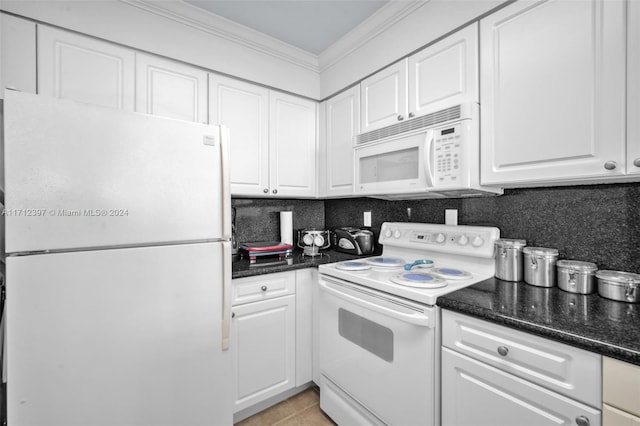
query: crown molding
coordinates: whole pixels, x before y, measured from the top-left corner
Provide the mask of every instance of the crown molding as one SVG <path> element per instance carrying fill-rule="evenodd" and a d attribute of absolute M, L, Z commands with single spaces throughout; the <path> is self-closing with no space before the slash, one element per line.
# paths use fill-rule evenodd
<path fill-rule="evenodd" d="M 318 57 L 319 69 L 320 73 L 338 63 L 347 56 L 366 45 L 368 42 L 386 31 L 420 8 L 427 4 L 431 0 L 392 0 L 368 18 L 324 51 Z"/>
<path fill-rule="evenodd" d="M 179 0 L 164 1 L 142 0 L 118 0 L 123 3 L 163 17 L 254 50 L 319 74 L 318 57 L 315 55 L 271 37 L 265 34 Z"/>

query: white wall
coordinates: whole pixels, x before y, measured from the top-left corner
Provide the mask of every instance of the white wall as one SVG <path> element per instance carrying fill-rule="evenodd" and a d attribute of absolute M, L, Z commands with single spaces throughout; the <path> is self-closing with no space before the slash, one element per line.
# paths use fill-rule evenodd
<path fill-rule="evenodd" d="M 227 35 L 210 23 L 225 24 L 217 20 L 206 20 L 206 16 L 187 5 L 174 2 L 154 2 L 134 0 L 53 0 L 1 0 L 0 9 L 19 15 L 125 45 L 130 47 L 176 59 L 208 69 L 235 76 L 265 85 L 316 99 L 319 99 L 319 74 L 317 68 L 317 58 L 298 49 L 280 45 L 274 40 L 267 40 L 263 43 L 252 43 L 257 38 L 245 31 L 246 38 Z M 269 53 L 259 48 L 274 46 Z M 175 15 L 174 11 L 188 14 L 181 16 Z"/>
<path fill-rule="evenodd" d="M 365 41 L 358 30 L 353 31 L 320 55 L 319 59 L 321 74 L 321 95 L 323 99 L 333 94 L 417 50 L 436 39 L 460 27 L 502 4 L 506 0 L 430 0 L 417 4 L 415 10 L 394 24 Z M 345 57 L 340 53 L 348 48 L 350 53 Z M 352 45 L 350 49 L 346 45 Z"/>

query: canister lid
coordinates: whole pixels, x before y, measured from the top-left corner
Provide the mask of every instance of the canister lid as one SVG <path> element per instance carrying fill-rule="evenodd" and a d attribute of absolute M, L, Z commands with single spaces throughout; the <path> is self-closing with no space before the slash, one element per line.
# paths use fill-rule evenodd
<path fill-rule="evenodd" d="M 634 273 L 617 271 L 605 270 L 600 270 L 595 273 L 595 276 L 600 279 L 626 284 L 629 283 L 636 284 L 636 285 L 640 284 L 640 274 L 636 274 Z"/>
<path fill-rule="evenodd" d="M 498 239 L 495 241 L 495 245 L 502 248 L 520 248 L 526 246 L 526 240 L 520 239 L 506 239 L 502 238 L 504 239 Z"/>
<path fill-rule="evenodd" d="M 560 269 L 569 269 L 587 272 L 592 272 L 597 270 L 597 266 L 595 263 L 582 261 L 572 260 L 559 260 L 556 265 Z"/>
<path fill-rule="evenodd" d="M 539 256 L 558 256 L 559 253 L 557 249 L 552 248 L 534 247 L 525 247 L 523 250 L 524 253 Z"/>

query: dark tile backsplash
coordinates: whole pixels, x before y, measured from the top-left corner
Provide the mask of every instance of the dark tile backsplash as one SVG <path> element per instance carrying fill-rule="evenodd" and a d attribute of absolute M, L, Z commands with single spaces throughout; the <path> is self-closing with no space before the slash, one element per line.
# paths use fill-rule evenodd
<path fill-rule="evenodd" d="M 269 239 L 279 240 L 279 210 L 293 210 L 294 229 L 312 227 L 332 229 L 341 226 L 363 226 L 363 211 L 372 211 L 372 229 L 377 233 L 384 221 L 406 221 L 436 223 L 444 223 L 444 209 L 458 209 L 460 225 L 487 225 L 499 227 L 502 237 L 527 239 L 528 245 L 557 248 L 561 258 L 596 262 L 600 269 L 610 269 L 640 273 L 640 183 L 619 184 L 543 188 L 509 189 L 501 197 L 411 201 L 389 201 L 364 198 L 332 200 L 278 200 L 240 199 L 232 200 L 238 215 L 238 233 L 240 241 L 260 241 L 259 236 Z M 411 208 L 411 217 L 408 216 L 407 208 Z"/>
<path fill-rule="evenodd" d="M 232 205 L 236 210 L 236 234 L 239 243 L 267 241 L 280 241 L 280 211 L 292 211 L 294 235 L 294 243 L 296 240 L 297 234 L 296 230 L 310 228 L 324 229 L 325 219 L 324 202 L 320 200 L 299 200 L 269 199 L 232 199 Z"/>

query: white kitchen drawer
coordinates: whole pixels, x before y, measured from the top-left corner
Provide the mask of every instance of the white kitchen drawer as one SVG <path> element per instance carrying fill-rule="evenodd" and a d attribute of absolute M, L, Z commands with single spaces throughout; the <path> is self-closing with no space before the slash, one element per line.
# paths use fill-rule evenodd
<path fill-rule="evenodd" d="M 295 271 L 288 272 L 276 273 L 236 279 L 232 280 L 232 306 L 235 306 L 256 301 L 269 299 L 295 293 Z"/>
<path fill-rule="evenodd" d="M 612 406 L 625 411 L 636 416 L 640 416 L 640 366 L 631 364 L 610 358 L 604 356 L 603 361 L 603 401 Z"/>
<path fill-rule="evenodd" d="M 606 404 L 603 404 L 602 412 L 603 422 L 603 426 L 640 426 L 640 417 L 637 417 L 630 414 L 621 410 L 619 410 Z"/>
<path fill-rule="evenodd" d="M 449 426 L 534 426 L 582 425 L 599 426 L 603 423 L 600 410 L 578 402 L 496 368 L 443 347 L 442 352 L 442 424 Z"/>
<path fill-rule="evenodd" d="M 554 391 L 595 407 L 600 407 L 602 401 L 601 368 L 601 356 L 596 354 L 547 339 L 450 311 L 443 310 L 442 344 L 449 348 Z"/>

